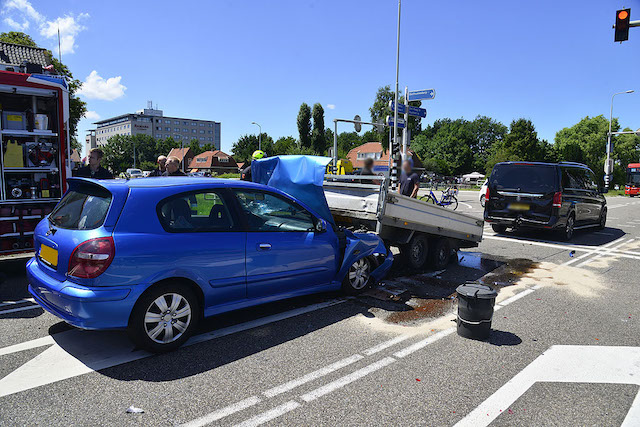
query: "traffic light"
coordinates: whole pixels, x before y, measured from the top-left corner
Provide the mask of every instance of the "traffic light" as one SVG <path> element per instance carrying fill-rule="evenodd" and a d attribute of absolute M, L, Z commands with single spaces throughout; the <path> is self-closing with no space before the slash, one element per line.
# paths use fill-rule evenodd
<path fill-rule="evenodd" d="M 629 31 L 630 23 L 630 9 L 624 9 L 616 11 L 615 37 L 614 40 L 616 42 L 620 42 L 628 40 Z"/>

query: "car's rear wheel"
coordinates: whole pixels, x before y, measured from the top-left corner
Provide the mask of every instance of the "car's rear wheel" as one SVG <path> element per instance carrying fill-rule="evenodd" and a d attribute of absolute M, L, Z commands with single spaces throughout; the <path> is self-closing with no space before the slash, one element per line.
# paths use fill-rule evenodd
<path fill-rule="evenodd" d="M 342 289 L 349 294 L 356 294 L 361 292 L 368 286 L 371 272 L 371 261 L 365 257 L 354 262 L 350 267 L 344 279 L 343 278 Z"/>
<path fill-rule="evenodd" d="M 560 238 L 565 241 L 569 241 L 573 237 L 575 225 L 575 218 L 574 214 L 570 214 L 567 219 L 566 223 L 562 230 L 560 232 Z"/>
<path fill-rule="evenodd" d="M 500 234 L 505 232 L 507 227 L 505 225 L 497 224 L 492 224 L 491 226 L 494 232 Z"/>
<path fill-rule="evenodd" d="M 606 227 L 607 211 L 607 210 L 608 209 L 604 208 L 601 213 L 598 225 L 598 229 L 602 230 L 603 229 Z"/>
<path fill-rule="evenodd" d="M 192 335 L 199 319 L 199 307 L 197 298 L 187 286 L 178 283 L 176 284 L 163 284 L 152 288 L 143 295 L 136 304 L 132 313 L 129 326 L 129 332 L 135 344 L 147 350 L 154 352 L 165 352 L 173 350 L 179 347 Z"/>

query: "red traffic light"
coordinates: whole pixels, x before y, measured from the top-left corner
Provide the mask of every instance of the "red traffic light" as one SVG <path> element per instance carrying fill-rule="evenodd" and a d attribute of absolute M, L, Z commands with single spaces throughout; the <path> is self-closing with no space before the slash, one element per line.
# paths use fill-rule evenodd
<path fill-rule="evenodd" d="M 616 42 L 620 42 L 628 40 L 629 29 L 630 25 L 630 9 L 623 9 L 616 12 L 616 19 L 614 41 Z"/>

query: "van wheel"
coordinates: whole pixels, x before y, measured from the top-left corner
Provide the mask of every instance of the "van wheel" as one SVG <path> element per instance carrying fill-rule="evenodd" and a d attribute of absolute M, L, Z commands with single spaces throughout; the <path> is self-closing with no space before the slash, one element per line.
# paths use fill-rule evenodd
<path fill-rule="evenodd" d="M 371 271 L 371 263 L 368 258 L 364 257 L 354 262 L 350 267 L 343 281 L 342 286 L 343 291 L 348 294 L 353 295 L 360 293 L 366 288 L 369 282 Z"/>
<path fill-rule="evenodd" d="M 573 237 L 575 224 L 575 218 L 574 213 L 570 214 L 568 218 L 565 226 L 560 232 L 560 238 L 565 241 L 569 241 Z"/>
<path fill-rule="evenodd" d="M 601 213 L 599 222 L 598 227 L 598 229 L 603 230 L 606 226 L 607 213 L 607 209 L 605 208 L 604 208 Z"/>
<path fill-rule="evenodd" d="M 480 203 L 482 207 L 485 207 L 486 199 L 485 201 L 486 197 L 485 195 L 481 195 L 480 198 Z"/>
<path fill-rule="evenodd" d="M 410 267 L 417 270 L 424 268 L 426 262 L 427 262 L 429 246 L 427 237 L 417 232 L 411 239 L 408 244 L 404 245 L 401 249 L 403 255 Z"/>
<path fill-rule="evenodd" d="M 438 238 L 432 246 L 432 248 L 430 251 L 430 263 L 432 267 L 436 270 L 441 270 L 445 268 L 448 264 L 452 255 L 451 251 L 451 247 L 448 238 Z"/>
<path fill-rule="evenodd" d="M 149 351 L 159 353 L 171 351 L 179 347 L 192 335 L 200 316 L 198 301 L 193 292 L 187 287 L 178 283 L 174 284 L 168 283 L 153 287 L 141 296 L 134 308 L 129 322 L 129 334 L 136 345 Z"/>
<path fill-rule="evenodd" d="M 496 224 L 492 224 L 491 226 L 494 232 L 500 234 L 505 232 L 507 227 L 504 225 Z"/>

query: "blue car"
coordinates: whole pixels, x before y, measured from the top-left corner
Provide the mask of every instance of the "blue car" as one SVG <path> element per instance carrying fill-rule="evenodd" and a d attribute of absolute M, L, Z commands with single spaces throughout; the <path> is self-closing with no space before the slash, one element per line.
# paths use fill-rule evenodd
<path fill-rule="evenodd" d="M 34 239 L 35 255 L 27 264 L 29 291 L 42 307 L 72 325 L 84 329 L 127 329 L 136 345 L 155 352 L 169 351 L 180 346 L 193 332 L 201 318 L 273 301 L 314 293 L 341 289 L 354 294 L 380 279 L 390 268 L 393 258 L 379 237 L 373 234 L 360 234 L 337 228 L 330 217 L 315 210 L 299 198 L 267 185 L 224 179 L 167 177 L 126 180 L 69 179 L 69 189 L 52 213 L 37 226 Z"/>

